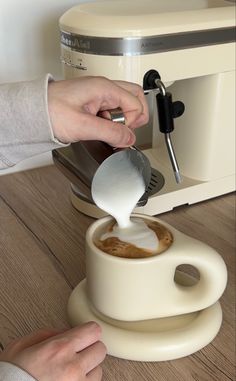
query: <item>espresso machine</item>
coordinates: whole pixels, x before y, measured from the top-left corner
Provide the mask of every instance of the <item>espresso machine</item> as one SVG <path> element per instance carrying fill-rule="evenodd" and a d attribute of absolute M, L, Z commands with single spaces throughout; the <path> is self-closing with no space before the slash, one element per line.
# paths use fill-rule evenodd
<path fill-rule="evenodd" d="M 235 1 L 217 0 L 176 0 L 172 1 L 156 0 L 111 0 L 84 3 L 69 9 L 60 19 L 61 47 L 61 59 L 65 79 L 93 75 L 138 83 L 142 86 L 147 97 L 150 110 L 150 122 L 147 131 L 152 127 L 152 141 L 149 147 L 141 152 L 149 159 L 152 169 L 152 176 L 147 192 L 147 202 L 139 205 L 138 212 L 150 215 L 156 215 L 182 205 L 191 204 L 235 191 L 235 5 Z M 93 152 L 87 149 L 88 145 L 78 142 L 68 147 L 55 150 L 53 154 L 55 163 L 71 181 L 71 201 L 76 208 L 84 213 L 94 217 L 99 217 L 105 214 L 93 204 L 90 192 L 91 180 L 90 169 L 94 164 Z"/>
<path fill-rule="evenodd" d="M 219 0 L 108 0 L 80 4 L 67 11 L 60 19 L 61 43 L 61 57 L 65 79 L 93 75 L 138 83 L 143 87 L 150 109 L 150 121 L 145 131 L 152 129 L 152 140 L 150 148 L 130 147 L 135 162 L 138 155 L 145 168 L 150 168 L 145 194 L 138 202 L 137 212 L 143 215 L 155 215 L 185 204 L 191 204 L 233 191 L 235 187 L 235 123 L 234 119 L 235 93 L 235 5 L 233 1 Z M 157 299 L 152 279 L 165 278 L 169 263 L 159 278 L 154 271 L 150 258 L 141 258 L 140 272 L 136 273 L 137 263 L 128 258 L 110 258 L 96 248 L 94 242 L 97 228 L 111 217 L 105 217 L 94 222 L 86 233 L 86 277 L 73 290 L 68 303 L 68 319 L 73 326 L 95 319 L 101 326 L 103 334 L 102 339 L 111 355 L 137 361 L 166 361 L 189 355 L 202 348 L 214 339 L 220 328 L 222 320 L 222 309 L 218 301 L 188 312 L 179 311 L 171 315 L 124 317 L 112 313 L 118 301 L 122 301 L 133 283 L 135 291 L 127 301 L 133 313 L 135 300 L 140 301 L 141 290 L 137 291 L 136 286 L 145 284 L 143 301 L 150 300 L 150 307 Z M 115 153 L 113 148 L 101 142 L 77 142 L 52 152 L 55 163 L 71 182 L 71 202 L 79 211 L 94 217 L 100 217 L 105 214 L 94 205 L 91 193 L 91 187 L 97 168 Z M 164 256 L 154 256 L 153 261 L 175 260 L 181 252 L 184 256 L 180 263 L 193 263 L 186 260 L 186 253 L 200 264 L 209 256 L 209 275 L 215 274 L 217 262 L 211 248 L 169 227 L 174 237 L 173 244 Z M 197 301 L 206 295 L 203 285 L 208 284 L 213 291 L 221 282 L 223 291 L 227 281 L 227 273 L 224 265 L 215 283 L 211 278 L 208 283 L 203 270 L 198 281 L 177 270 L 178 262 L 171 273 L 171 287 L 164 286 L 165 298 L 158 298 L 165 305 L 168 292 L 172 287 L 180 305 L 179 291 L 188 297 L 187 307 L 192 303 L 191 290 L 195 292 Z M 114 122 L 124 123 L 122 110 L 111 110 L 110 115 Z M 121 297 L 113 297 L 111 290 L 113 284 L 115 291 L 121 290 Z M 150 284 L 142 282 L 145 269 L 151 262 L 146 278 Z M 138 302 L 136 306 L 146 313 L 148 309 Z M 123 280 L 126 273 L 129 284 L 125 289 Z M 110 277 L 111 265 L 114 261 L 114 276 Z M 150 290 L 154 290 L 154 298 L 149 300 Z M 109 307 L 110 311 L 102 309 L 100 303 Z M 122 286 L 116 286 L 115 280 L 119 278 Z M 106 291 L 111 298 L 111 302 L 107 302 Z M 109 283 L 104 285 L 103 281 L 107 277 Z M 99 303 L 94 303 L 97 295 Z M 141 155 L 147 158 L 146 163 Z"/>

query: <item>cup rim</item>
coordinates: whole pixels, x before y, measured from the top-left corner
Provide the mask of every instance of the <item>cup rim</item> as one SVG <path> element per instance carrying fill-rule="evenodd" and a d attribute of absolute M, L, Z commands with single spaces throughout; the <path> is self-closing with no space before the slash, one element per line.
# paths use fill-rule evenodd
<path fill-rule="evenodd" d="M 164 251 L 164 252 L 157 255 L 153 255 L 149 257 L 139 258 L 131 258 L 114 256 L 104 252 L 101 250 L 94 244 L 93 239 L 94 234 L 98 227 L 107 222 L 114 220 L 113 216 L 108 215 L 97 220 L 90 225 L 86 233 L 86 245 L 89 245 L 96 253 L 96 254 L 101 256 L 107 259 L 107 260 L 121 262 L 133 263 L 150 262 L 156 260 L 156 259 L 161 257 L 164 253 L 166 256 L 171 249 L 170 247 L 168 251 Z M 175 240 L 175 232 L 176 230 L 171 226 L 159 219 L 154 216 L 151 216 L 139 213 L 133 213 L 132 212 L 131 217 L 145 218 L 150 220 L 157 221 L 163 225 L 170 230 Z"/>

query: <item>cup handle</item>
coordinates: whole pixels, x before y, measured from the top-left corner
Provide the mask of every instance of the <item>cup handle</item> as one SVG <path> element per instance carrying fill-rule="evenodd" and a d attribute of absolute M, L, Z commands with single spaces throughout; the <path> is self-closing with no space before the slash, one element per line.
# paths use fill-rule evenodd
<path fill-rule="evenodd" d="M 183 247 L 183 242 L 181 245 L 179 255 L 176 255 L 177 263 L 175 263 L 176 267 L 180 265 L 187 264 L 194 266 L 200 272 L 200 280 L 193 286 L 186 287 L 176 283 L 174 301 L 174 307 L 177 314 L 182 313 L 187 313 L 192 312 L 206 308 L 215 303 L 220 298 L 223 293 L 227 283 L 227 269 L 225 263 L 219 254 L 212 248 L 201 242 L 191 238 L 188 243 L 184 240 L 188 247 Z"/>

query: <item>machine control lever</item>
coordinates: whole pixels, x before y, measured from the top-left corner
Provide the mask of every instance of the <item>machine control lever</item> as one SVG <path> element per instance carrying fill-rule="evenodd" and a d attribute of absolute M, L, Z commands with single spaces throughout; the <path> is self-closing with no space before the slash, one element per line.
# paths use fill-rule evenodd
<path fill-rule="evenodd" d="M 178 164 L 171 139 L 170 133 L 174 130 L 174 118 L 182 115 L 184 111 L 184 104 L 179 101 L 173 102 L 171 93 L 167 92 L 164 84 L 160 78 L 155 78 L 155 85 L 159 92 L 156 96 L 157 107 L 158 111 L 159 121 L 159 127 L 161 132 L 165 134 L 165 140 L 168 152 L 174 173 L 177 184 L 181 182 L 181 178 Z"/>

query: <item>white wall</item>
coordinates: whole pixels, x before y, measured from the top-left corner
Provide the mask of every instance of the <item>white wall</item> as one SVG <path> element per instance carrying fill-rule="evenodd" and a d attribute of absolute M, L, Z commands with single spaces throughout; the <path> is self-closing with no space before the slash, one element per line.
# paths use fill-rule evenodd
<path fill-rule="evenodd" d="M 57 79 L 62 78 L 60 60 L 60 39 L 58 23 L 58 19 L 66 10 L 75 5 L 87 1 L 85 0 L 0 0 L 0 44 L 1 48 L 0 65 L 0 82 L 11 82 L 32 79 L 49 72 Z M 0 174 L 4 174 L 47 164 L 51 162 L 51 154 L 48 153 L 23 162 L 9 170 L 4 171 L 0 171 Z"/>
<path fill-rule="evenodd" d="M 0 82 L 25 80 L 34 78 L 49 71 L 57 78 L 61 78 L 60 57 L 60 40 L 58 22 L 59 17 L 68 9 L 74 5 L 86 1 L 84 0 L 0 0 L 0 44 L 1 48 L 0 71 Z"/>

